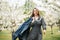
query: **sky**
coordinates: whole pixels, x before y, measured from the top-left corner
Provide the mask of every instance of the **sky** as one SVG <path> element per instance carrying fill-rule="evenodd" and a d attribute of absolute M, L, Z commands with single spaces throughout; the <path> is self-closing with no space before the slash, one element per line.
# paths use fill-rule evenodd
<path fill-rule="evenodd" d="M 19 6 L 21 6 L 25 4 L 26 0 L 4 0 L 2 1 L 7 1 L 8 2 L 10 6 L 15 5 L 15 3 L 19 4 Z M 38 0 L 31 0 L 38 5 L 42 3 Z"/>
<path fill-rule="evenodd" d="M 10 6 L 17 4 L 16 3 L 20 5 L 18 6 L 21 6 L 25 4 L 25 0 L 4 0 L 2 1 L 7 1 L 8 2 Z"/>

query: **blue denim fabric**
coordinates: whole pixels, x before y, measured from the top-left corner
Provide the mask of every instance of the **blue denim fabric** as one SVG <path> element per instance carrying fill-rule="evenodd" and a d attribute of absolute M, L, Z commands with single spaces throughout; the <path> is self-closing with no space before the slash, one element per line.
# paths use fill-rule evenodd
<path fill-rule="evenodd" d="M 24 32 L 25 31 L 28 29 L 30 24 L 32 20 L 31 16 L 30 18 L 21 25 L 17 30 L 17 31 L 12 34 L 12 40 L 16 40 L 16 38 L 19 37 L 17 36 L 22 37 L 22 35 Z"/>

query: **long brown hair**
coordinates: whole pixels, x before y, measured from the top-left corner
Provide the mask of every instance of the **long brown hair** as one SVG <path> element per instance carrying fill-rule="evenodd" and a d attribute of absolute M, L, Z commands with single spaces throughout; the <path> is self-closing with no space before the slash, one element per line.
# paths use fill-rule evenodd
<path fill-rule="evenodd" d="M 38 12 L 38 14 L 36 15 L 40 16 L 39 12 L 40 11 L 36 8 L 34 8 L 32 12 L 31 18 L 32 17 L 34 17 L 34 9 L 36 9 Z"/>

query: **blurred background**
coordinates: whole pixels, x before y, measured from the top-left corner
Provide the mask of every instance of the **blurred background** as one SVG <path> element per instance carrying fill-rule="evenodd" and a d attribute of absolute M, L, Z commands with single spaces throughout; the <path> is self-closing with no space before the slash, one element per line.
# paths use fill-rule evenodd
<path fill-rule="evenodd" d="M 47 25 L 47 28 L 46 35 L 43 34 L 43 40 L 60 40 L 60 0 L 0 0 L 0 40 L 12 40 L 12 32 L 15 32 L 21 24 L 27 20 L 30 16 L 33 9 L 36 8 L 40 11 L 40 16 L 41 14 L 44 18 Z M 18 38 L 16 39 L 18 40 Z"/>

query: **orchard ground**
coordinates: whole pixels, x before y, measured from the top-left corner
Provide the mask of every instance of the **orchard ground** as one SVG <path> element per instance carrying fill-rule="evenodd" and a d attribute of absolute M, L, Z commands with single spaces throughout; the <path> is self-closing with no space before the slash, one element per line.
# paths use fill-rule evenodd
<path fill-rule="evenodd" d="M 48 27 L 47 28 L 45 36 L 43 33 L 43 40 L 60 40 L 60 32 L 58 32 L 58 27 L 53 27 L 53 31 L 52 29 L 53 33 L 52 35 L 51 33 L 51 29 L 52 28 Z M 1 31 L 0 34 L 0 40 L 12 40 L 12 35 L 11 31 L 5 30 L 3 31 Z M 16 39 L 18 40 L 18 38 Z"/>

